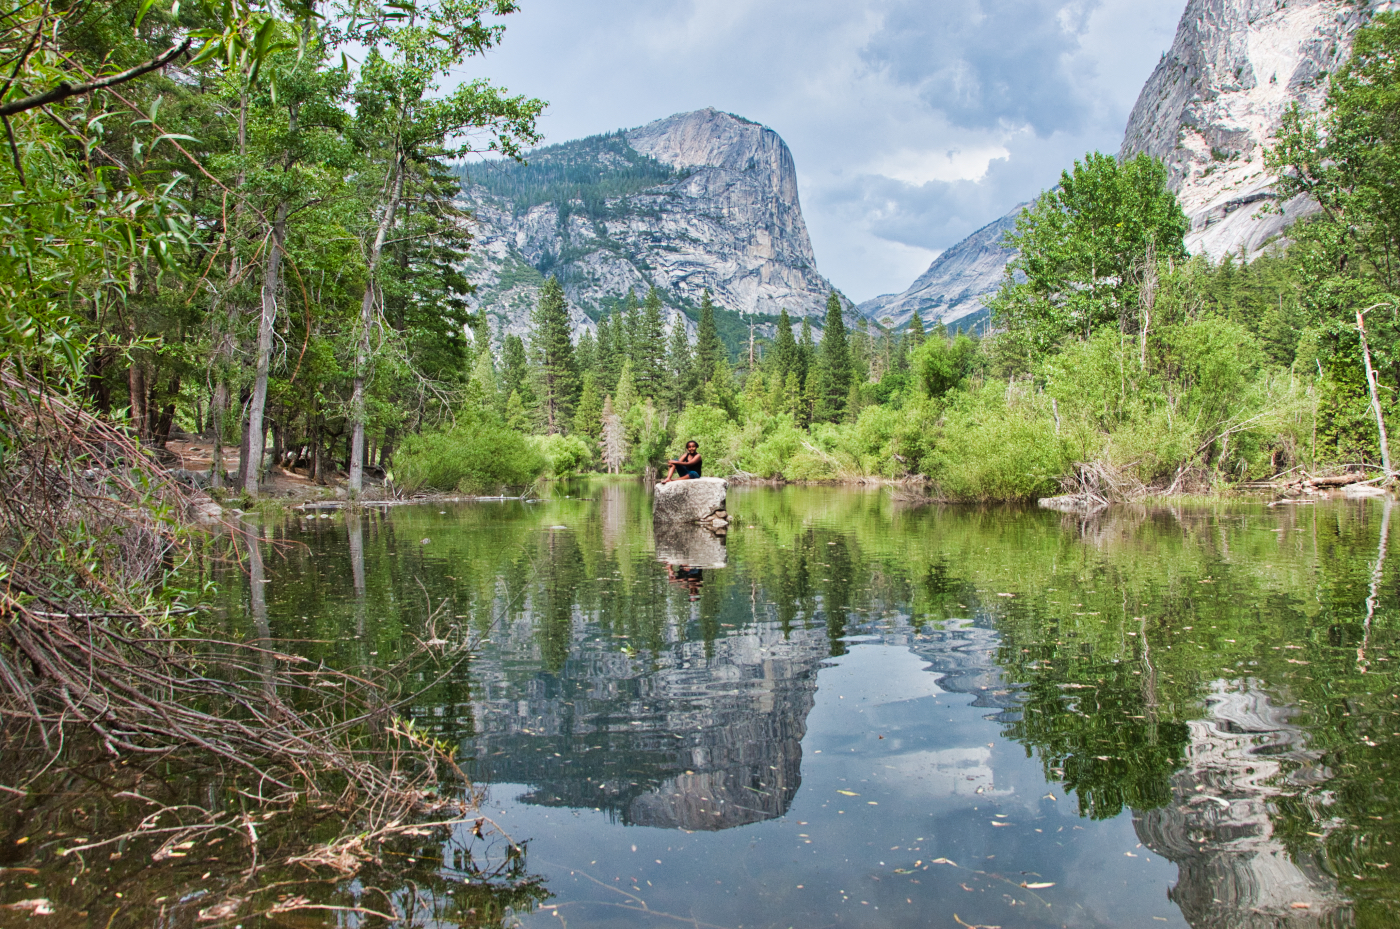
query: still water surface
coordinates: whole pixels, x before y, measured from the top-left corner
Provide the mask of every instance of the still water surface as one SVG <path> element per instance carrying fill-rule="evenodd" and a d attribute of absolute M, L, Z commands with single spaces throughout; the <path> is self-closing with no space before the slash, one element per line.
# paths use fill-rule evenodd
<path fill-rule="evenodd" d="M 1120 508 L 1089 522 L 1038 511 L 904 507 L 882 490 L 733 488 L 728 506 L 738 519 L 724 546 L 697 533 L 654 535 L 643 488 L 601 481 L 560 487 L 548 500 L 402 508 L 360 517 L 310 515 L 255 530 L 267 540 L 251 575 L 224 574 L 224 620 L 239 634 L 296 640 L 309 657 L 341 666 L 389 663 L 425 642 L 480 641 L 479 654 L 409 709 L 417 724 L 452 742 L 489 799 L 483 811 L 527 849 L 525 869 L 542 880 L 534 903 L 516 897 L 503 922 L 533 927 L 671 926 L 722 927 L 1295 927 L 1400 925 L 1396 763 L 1400 758 L 1400 565 L 1385 563 L 1391 504 L 1373 500 L 1273 508 L 1247 503 Z M 439 856 L 447 888 L 471 839 L 464 828 Z"/>

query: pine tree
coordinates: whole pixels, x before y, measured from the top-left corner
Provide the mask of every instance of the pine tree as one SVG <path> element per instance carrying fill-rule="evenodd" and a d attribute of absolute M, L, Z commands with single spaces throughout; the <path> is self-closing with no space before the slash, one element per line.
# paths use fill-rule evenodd
<path fill-rule="evenodd" d="M 563 289 L 556 278 L 552 276 L 544 283 L 533 319 L 535 329 L 533 337 L 534 360 L 545 426 L 549 434 L 561 433 L 577 397 L 578 384 L 567 304 Z"/>
<path fill-rule="evenodd" d="M 794 370 L 789 372 L 785 380 L 782 384 L 782 400 L 779 410 L 792 418 L 795 423 L 802 425 L 806 424 L 800 416 L 803 403 L 802 389 L 798 379 L 798 371 Z"/>
<path fill-rule="evenodd" d="M 621 370 L 622 354 L 619 350 L 617 338 L 619 331 L 619 314 L 614 310 L 599 321 L 598 328 L 595 369 L 598 375 L 599 384 L 610 385 L 615 384 Z"/>
<path fill-rule="evenodd" d="M 632 359 L 635 367 L 635 356 L 634 351 L 640 316 L 639 305 L 635 292 L 629 288 L 618 318 L 614 322 L 615 347 L 621 357 L 627 359 Z"/>
<path fill-rule="evenodd" d="M 500 398 L 490 350 L 483 350 L 478 353 L 465 393 L 465 407 L 471 413 L 486 413 L 493 416 L 501 412 Z"/>
<path fill-rule="evenodd" d="M 695 361 L 698 385 L 703 387 L 713 378 L 716 363 L 727 355 L 717 331 L 710 292 L 706 288 L 702 297 L 695 352 Z"/>
<path fill-rule="evenodd" d="M 768 357 L 768 367 L 779 375 L 777 383 L 782 384 L 789 374 L 796 370 L 797 363 L 798 347 L 793 335 L 790 318 L 785 307 L 780 312 L 773 347 Z"/>
<path fill-rule="evenodd" d="M 573 422 L 573 434 L 591 438 L 598 436 L 602 427 L 602 419 L 603 405 L 597 385 L 597 378 L 594 372 L 590 371 L 582 377 L 582 386 Z"/>
<path fill-rule="evenodd" d="M 926 334 L 920 314 L 916 305 L 906 332 L 906 338 L 909 340 L 911 348 L 917 349 L 925 340 Z"/>
<path fill-rule="evenodd" d="M 850 341 L 850 351 L 852 370 L 852 382 L 858 384 L 866 382 L 869 377 L 874 356 L 874 343 L 869 329 L 868 320 L 862 316 L 858 321 L 856 329 Z"/>
<path fill-rule="evenodd" d="M 799 382 L 805 393 L 810 374 L 815 364 L 816 358 L 816 351 L 809 317 L 803 317 L 800 332 L 800 337 L 798 342 L 797 371 Z"/>
<path fill-rule="evenodd" d="M 665 332 L 661 314 L 662 306 L 659 292 L 653 287 L 645 299 L 641 310 L 633 344 L 632 357 L 637 388 L 642 395 L 649 397 L 658 397 L 664 391 L 665 363 L 666 357 Z"/>
<path fill-rule="evenodd" d="M 677 316 L 673 323 L 670 336 L 667 363 L 667 394 L 672 410 L 679 411 L 684 407 L 692 389 L 693 365 L 689 341 L 683 316 Z"/>
<path fill-rule="evenodd" d="M 637 402 L 637 394 L 631 362 L 629 358 L 623 364 L 614 395 L 616 399 L 614 405 L 617 412 L 620 416 L 626 416 Z"/>
<path fill-rule="evenodd" d="M 503 357 L 504 367 L 501 387 L 503 394 L 509 397 L 514 396 L 516 402 L 526 414 L 537 407 L 537 400 L 530 381 L 530 374 L 527 355 L 522 339 L 515 335 L 507 335 L 503 342 Z M 511 415 L 507 412 L 508 420 Z"/>
<path fill-rule="evenodd" d="M 575 361 L 580 380 L 584 375 L 596 372 L 597 360 L 597 340 L 591 332 L 585 331 L 575 347 Z"/>
<path fill-rule="evenodd" d="M 531 430 L 531 417 L 526 406 L 522 400 L 520 392 L 512 390 L 509 394 L 505 409 L 505 419 L 508 426 L 512 429 L 523 432 Z"/>
<path fill-rule="evenodd" d="M 839 298 L 833 290 L 828 299 L 824 331 L 814 373 L 817 384 L 816 401 L 813 416 L 816 421 L 834 422 L 840 420 L 845 409 L 853 377 L 850 351 Z M 813 378 L 809 374 L 809 383 Z"/>

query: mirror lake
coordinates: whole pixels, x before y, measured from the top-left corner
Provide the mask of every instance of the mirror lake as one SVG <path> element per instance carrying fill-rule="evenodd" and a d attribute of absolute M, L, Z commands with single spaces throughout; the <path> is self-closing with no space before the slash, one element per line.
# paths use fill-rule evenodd
<path fill-rule="evenodd" d="M 333 667 L 390 667 L 401 661 L 418 694 L 402 711 L 421 730 L 455 747 L 461 767 L 482 792 L 486 839 L 468 821 L 407 858 L 420 925 L 788 927 L 841 926 L 1096 926 L 1287 927 L 1400 925 L 1396 861 L 1400 684 L 1396 653 L 1400 570 L 1387 550 L 1392 505 L 1388 499 L 1267 507 L 1261 502 L 1179 502 L 1117 507 L 1089 520 L 1038 510 L 906 505 L 887 488 L 730 487 L 731 533 L 655 532 L 644 486 L 598 479 L 550 486 L 545 498 L 395 507 L 358 514 L 326 510 L 246 521 L 240 560 L 205 567 L 219 587 L 211 625 Z M 236 879 L 211 865 L 120 861 L 78 872 L 33 850 L 33 860 L 9 851 L 0 865 L 35 867 L 27 890 L 7 876 L 0 893 L 8 902 L 43 887 L 55 906 L 98 925 L 209 925 L 169 909 Z M 381 908 L 364 880 L 321 886 L 326 912 L 263 917 L 268 925 L 376 925 Z M 502 832 L 524 847 L 514 878 L 494 889 L 464 880 Z M 54 814 L 49 833 L 83 828 Z"/>

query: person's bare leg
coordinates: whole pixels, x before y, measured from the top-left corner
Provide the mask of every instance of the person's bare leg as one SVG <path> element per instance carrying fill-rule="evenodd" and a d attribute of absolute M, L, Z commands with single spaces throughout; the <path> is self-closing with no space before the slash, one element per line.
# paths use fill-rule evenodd
<path fill-rule="evenodd" d="M 671 482 L 676 471 L 676 465 L 672 464 L 669 471 L 667 476 L 661 483 L 665 484 Z"/>

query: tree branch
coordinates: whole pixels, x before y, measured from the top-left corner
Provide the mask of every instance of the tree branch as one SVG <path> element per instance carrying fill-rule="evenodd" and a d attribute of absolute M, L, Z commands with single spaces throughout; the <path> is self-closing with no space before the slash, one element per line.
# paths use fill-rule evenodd
<path fill-rule="evenodd" d="M 6 117 L 38 107 L 59 102 L 70 97 L 121 84 L 161 68 L 188 51 L 193 39 L 186 39 L 183 43 L 170 49 L 153 59 L 139 66 L 109 76 L 75 85 L 65 81 L 46 91 L 0 105 L 0 116 Z"/>

